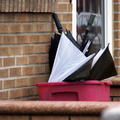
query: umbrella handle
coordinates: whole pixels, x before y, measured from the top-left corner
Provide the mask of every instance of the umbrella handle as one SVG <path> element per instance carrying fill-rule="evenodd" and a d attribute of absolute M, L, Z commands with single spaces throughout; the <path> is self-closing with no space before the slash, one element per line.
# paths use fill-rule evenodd
<path fill-rule="evenodd" d="M 63 30 L 60 22 L 56 13 L 52 13 L 54 14 L 52 15 L 54 20 L 59 33 L 62 33 Z"/>

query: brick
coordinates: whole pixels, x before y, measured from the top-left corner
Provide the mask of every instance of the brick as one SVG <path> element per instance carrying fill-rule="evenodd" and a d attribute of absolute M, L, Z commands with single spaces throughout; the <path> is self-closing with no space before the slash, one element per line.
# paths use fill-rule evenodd
<path fill-rule="evenodd" d="M 6 12 L 10 11 L 9 10 L 9 0 L 6 0 L 5 11 Z"/>
<path fill-rule="evenodd" d="M 8 91 L 0 91 L 0 100 L 3 100 L 8 99 Z"/>
<path fill-rule="evenodd" d="M 72 12 L 72 4 L 68 4 L 67 7 L 68 5 L 68 12 Z"/>
<path fill-rule="evenodd" d="M 22 90 L 20 89 L 12 89 L 14 90 L 10 90 L 10 99 L 15 98 L 21 98 L 22 96 Z"/>
<path fill-rule="evenodd" d="M 52 15 L 50 14 L 49 14 L 45 13 L 47 14 L 37 14 L 37 21 L 42 22 L 50 22 L 54 19 L 52 19 Z"/>
<path fill-rule="evenodd" d="M 34 48 L 34 53 L 44 53 L 45 51 L 45 45 L 43 44 L 39 44 L 41 45 L 35 45 Z"/>
<path fill-rule="evenodd" d="M 43 52 L 48 53 L 50 48 L 50 44 L 45 44 L 45 51 Z"/>
<path fill-rule="evenodd" d="M 68 22 L 67 27 L 66 29 L 72 31 L 72 25 L 73 24 L 69 23 Z"/>
<path fill-rule="evenodd" d="M 22 75 L 32 75 L 33 73 L 33 66 L 25 66 L 27 67 L 22 67 Z"/>
<path fill-rule="evenodd" d="M 34 46 L 32 45 L 28 45 L 30 46 L 23 46 L 23 54 L 29 54 L 33 53 Z"/>
<path fill-rule="evenodd" d="M 49 64 L 45 64 L 45 73 L 49 73 L 50 71 Z"/>
<path fill-rule="evenodd" d="M 18 12 L 21 12 L 22 10 L 22 0 L 18 0 Z"/>
<path fill-rule="evenodd" d="M 120 97 L 113 97 L 113 101 L 115 102 L 116 100 L 116 102 L 120 101 Z"/>
<path fill-rule="evenodd" d="M 16 76 L 21 76 L 21 67 L 16 67 L 18 68 L 10 68 L 10 75 L 11 77 Z"/>
<path fill-rule="evenodd" d="M 116 69 L 119 76 L 120 73 L 120 67 L 116 67 Z"/>
<path fill-rule="evenodd" d="M 3 66 L 14 66 L 15 64 L 15 57 L 9 57 L 7 58 L 3 58 Z"/>
<path fill-rule="evenodd" d="M 28 85 L 31 86 L 32 86 L 36 83 L 38 83 L 39 79 L 39 77 L 37 76 L 33 76 L 35 77 L 29 77 L 28 80 Z"/>
<path fill-rule="evenodd" d="M 0 120 L 29 120 L 29 116 L 16 115 L 0 115 Z"/>
<path fill-rule="evenodd" d="M 69 2 L 71 0 L 56 0 L 56 2 Z"/>
<path fill-rule="evenodd" d="M 23 0 L 22 1 L 22 12 L 25 12 L 25 2 L 27 1 Z"/>
<path fill-rule="evenodd" d="M 35 101 L 39 100 L 39 97 L 37 96 L 29 96 L 31 97 L 26 97 L 18 99 L 15 100 L 22 101 Z"/>
<path fill-rule="evenodd" d="M 32 116 L 32 120 L 68 120 L 69 119 L 68 116 Z"/>
<path fill-rule="evenodd" d="M 69 118 L 71 118 L 71 120 L 101 120 L 101 118 L 96 116 L 74 116 Z"/>
<path fill-rule="evenodd" d="M 120 29 L 120 23 L 118 22 L 116 23 L 114 23 L 114 29 L 117 30 L 115 29 Z"/>
<path fill-rule="evenodd" d="M 41 75 L 40 77 L 39 75 L 38 83 L 41 82 L 48 82 L 49 76 L 50 75 Z"/>
<path fill-rule="evenodd" d="M 13 3 L 14 8 L 13 11 L 16 12 L 17 12 L 18 4 L 18 0 L 14 0 L 14 5 Z"/>
<path fill-rule="evenodd" d="M 44 26 L 44 30 L 47 32 L 54 32 L 52 28 L 52 24 L 47 24 Z"/>
<path fill-rule="evenodd" d="M 28 15 L 29 22 L 33 22 L 38 21 L 37 18 L 37 14 L 36 13 L 32 14 L 34 13 L 29 13 L 29 17 Z"/>
<path fill-rule="evenodd" d="M 120 56 L 120 50 L 116 50 L 115 49 L 114 54 L 115 57 Z"/>
<path fill-rule="evenodd" d="M 25 33 L 30 33 L 35 32 L 34 29 L 34 24 L 21 24 L 23 34 L 24 33 L 27 32 Z"/>
<path fill-rule="evenodd" d="M 49 76 L 48 74 L 44 75 L 41 75 L 37 77 L 33 77 L 28 79 L 29 83 L 30 84 L 34 85 L 32 84 L 37 83 L 48 82 Z"/>
<path fill-rule="evenodd" d="M 29 13 L 17 13 L 15 16 L 15 21 L 18 22 L 28 22 L 29 18 L 28 19 Z"/>
<path fill-rule="evenodd" d="M 115 21 L 119 21 L 120 19 L 120 14 L 114 14 L 114 19 Z"/>
<path fill-rule="evenodd" d="M 39 35 L 30 35 L 29 38 L 29 42 L 32 43 L 39 43 Z"/>
<path fill-rule="evenodd" d="M 29 35 L 20 35 L 16 36 L 17 45 L 18 44 L 29 43 Z"/>
<path fill-rule="evenodd" d="M 115 40 L 114 42 L 114 46 L 115 48 L 119 48 L 120 46 L 120 41 L 119 40 Z"/>
<path fill-rule="evenodd" d="M 13 8 L 14 0 L 10 0 L 10 7 L 9 11 L 12 12 L 13 12 Z"/>
<path fill-rule="evenodd" d="M 2 84 L 3 82 L 4 81 L 0 81 L 0 89 L 4 88 L 3 87 L 2 85 L 4 84 Z"/>
<path fill-rule="evenodd" d="M 67 28 L 67 24 L 62 24 L 63 29 L 66 29 Z"/>
<path fill-rule="evenodd" d="M 37 65 L 33 67 L 33 74 L 36 74 L 45 73 L 45 65 Z"/>
<path fill-rule="evenodd" d="M 0 36 L 0 44 L 3 44 L 3 36 Z"/>
<path fill-rule="evenodd" d="M 12 46 L 8 48 L 9 54 L 10 55 L 20 55 L 24 52 L 23 51 L 21 46 Z"/>
<path fill-rule="evenodd" d="M 35 85 L 33 88 L 33 94 L 34 96 L 39 95 L 38 89 Z"/>
<path fill-rule="evenodd" d="M 0 50 L 0 56 L 8 55 L 8 49 L 9 47 L 2 46 L 4 47 L 2 47 L 1 45 Z"/>
<path fill-rule="evenodd" d="M 120 32 L 114 32 L 114 37 L 115 39 L 119 39 L 120 37 Z M 115 43 L 118 42 L 119 44 L 119 41 L 114 41 Z M 116 47 L 116 44 L 115 45 Z"/>
<path fill-rule="evenodd" d="M 32 96 L 33 94 L 33 88 L 29 87 L 30 88 L 26 88 L 22 89 L 22 97 L 28 96 Z"/>
<path fill-rule="evenodd" d="M 45 24 L 35 24 L 36 30 L 38 32 L 45 32 Z"/>
<path fill-rule="evenodd" d="M 48 63 L 49 61 L 49 55 L 47 54 L 42 54 L 44 55 L 39 55 L 39 63 Z"/>
<path fill-rule="evenodd" d="M 120 64 L 120 59 L 119 58 L 115 58 L 114 61 L 116 66 L 119 66 Z"/>
<path fill-rule="evenodd" d="M 16 87 L 23 87 L 28 86 L 28 79 L 26 78 L 19 78 L 21 79 L 16 79 Z"/>
<path fill-rule="evenodd" d="M 15 14 L 13 13 L 5 13 L 1 16 L 3 17 L 2 20 L 4 22 L 14 22 L 15 18 Z"/>
<path fill-rule="evenodd" d="M 49 49 L 50 45 L 48 44 L 41 44 L 39 45 L 35 45 L 34 48 L 34 53 L 45 53 L 49 52 Z"/>
<path fill-rule="evenodd" d="M 5 80 L 4 83 L 4 89 L 13 88 L 15 88 L 15 79 L 11 79 L 13 80 Z"/>
<path fill-rule="evenodd" d="M 57 4 L 56 6 L 56 10 L 59 12 L 66 12 L 67 10 L 67 4 L 64 4 L 60 3 L 62 4 Z"/>
<path fill-rule="evenodd" d="M 28 56 L 22 56 L 20 57 L 16 57 L 16 65 L 21 65 L 28 64 Z"/>
<path fill-rule="evenodd" d="M 63 14 L 63 21 L 72 21 L 72 14 Z"/>
<path fill-rule="evenodd" d="M 0 78 L 8 77 L 8 69 L 0 69 Z"/>
<path fill-rule="evenodd" d="M 114 4 L 116 2 L 120 2 L 120 0 L 114 0 Z"/>
<path fill-rule="evenodd" d="M 36 12 L 37 10 L 37 5 L 38 3 L 37 2 L 39 1 L 35 0 L 34 0 L 33 5 L 33 12 Z"/>
<path fill-rule="evenodd" d="M 120 89 L 120 88 L 111 88 L 110 91 L 110 96 L 120 96 L 120 91 L 119 93 Z"/>
<path fill-rule="evenodd" d="M 16 41 L 15 36 L 11 36 L 13 35 L 9 36 L 3 36 L 3 44 L 16 44 Z"/>
<path fill-rule="evenodd" d="M 41 43 L 44 42 L 50 42 L 51 41 L 51 37 L 52 37 L 54 36 L 50 34 L 46 34 L 42 35 L 43 34 L 39 35 L 39 40 Z"/>
<path fill-rule="evenodd" d="M 35 64 L 40 63 L 39 59 L 39 55 L 33 55 L 28 57 L 29 59 L 29 64 Z"/>
<path fill-rule="evenodd" d="M 10 33 L 22 33 L 23 32 L 22 29 L 22 25 L 20 24 L 9 24 Z"/>
<path fill-rule="evenodd" d="M 3 17 L 4 13 L 0 13 L 0 22 L 3 22 Z"/>
<path fill-rule="evenodd" d="M 25 11 L 28 12 L 29 12 L 30 5 L 30 1 L 28 0 L 26 0 L 25 7 Z"/>
<path fill-rule="evenodd" d="M 4 66 L 3 65 L 3 58 L 0 58 L 0 67 Z"/>
<path fill-rule="evenodd" d="M 1 5 L 2 3 L 1 8 L 1 12 L 5 12 L 5 0 L 1 0 Z"/>

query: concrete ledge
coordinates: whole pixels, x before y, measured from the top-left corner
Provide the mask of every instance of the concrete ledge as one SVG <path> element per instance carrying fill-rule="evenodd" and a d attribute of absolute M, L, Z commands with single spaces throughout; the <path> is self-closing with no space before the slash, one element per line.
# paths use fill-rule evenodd
<path fill-rule="evenodd" d="M 112 85 L 115 86 L 120 86 L 120 76 L 112 76 L 114 77 L 107 78 L 101 81 L 108 81 L 112 82 Z"/>
<path fill-rule="evenodd" d="M 0 104 L 0 114 L 3 115 L 3 114 L 6 115 L 26 115 L 30 114 L 35 115 L 35 114 L 42 115 L 74 115 L 100 115 L 101 111 L 106 108 L 113 106 L 120 106 L 120 103 L 118 102 L 78 102 L 80 101 L 76 102 L 58 102 L 52 101 L 54 102 L 46 101 L 1 101 Z"/>

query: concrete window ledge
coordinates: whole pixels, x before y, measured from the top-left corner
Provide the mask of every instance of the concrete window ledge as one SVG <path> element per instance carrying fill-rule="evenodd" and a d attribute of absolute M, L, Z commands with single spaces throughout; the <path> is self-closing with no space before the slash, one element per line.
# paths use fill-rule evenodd
<path fill-rule="evenodd" d="M 118 102 L 85 102 L 75 101 L 69 102 L 65 101 L 65 102 L 60 101 L 60 102 L 55 101 L 49 102 L 51 101 L 1 101 L 0 104 L 0 114 L 24 114 L 22 115 L 31 114 L 44 114 L 49 115 L 47 114 L 54 115 L 58 115 L 56 114 L 63 115 L 71 114 L 76 115 L 85 114 L 89 114 L 91 115 L 100 114 L 100 112 L 104 109 L 108 107 L 115 106 L 120 106 L 120 103 Z"/>
<path fill-rule="evenodd" d="M 100 119 L 100 115 L 103 110 L 109 107 L 116 106 L 120 106 L 120 103 L 118 102 L 79 102 L 81 101 L 76 102 L 74 101 L 70 102 L 66 101 L 64 102 L 60 101 L 60 102 L 55 101 L 49 102 L 51 101 L 1 101 L 0 104 L 0 119 L 8 119 L 5 117 L 9 117 L 9 120 L 17 120 L 19 116 L 19 120 L 38 120 L 38 119 L 42 120 L 44 116 L 44 120 L 56 120 L 54 119 L 63 120 L 78 120 L 79 116 L 81 118 L 82 116 L 82 120 L 87 120 L 88 117 L 88 120 L 98 120 Z M 14 117 L 16 118 L 13 118 Z M 27 118 L 24 118 L 25 117 Z"/>

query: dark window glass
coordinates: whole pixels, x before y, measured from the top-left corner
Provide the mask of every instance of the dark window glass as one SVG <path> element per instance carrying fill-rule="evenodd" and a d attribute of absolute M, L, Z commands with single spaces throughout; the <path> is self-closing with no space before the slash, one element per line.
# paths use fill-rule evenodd
<path fill-rule="evenodd" d="M 104 30 L 103 26 L 104 26 L 103 22 L 104 20 L 103 16 L 104 10 L 103 4 L 104 6 L 103 0 L 77 0 L 77 40 L 80 44 L 82 42 L 83 36 L 85 33 L 85 29 L 88 21 L 91 14 L 95 14 L 96 16 L 94 20 L 93 24 L 90 31 L 88 35 L 88 39 L 94 40 L 93 41 L 94 45 L 97 52 L 101 47 L 104 47 Z"/>

